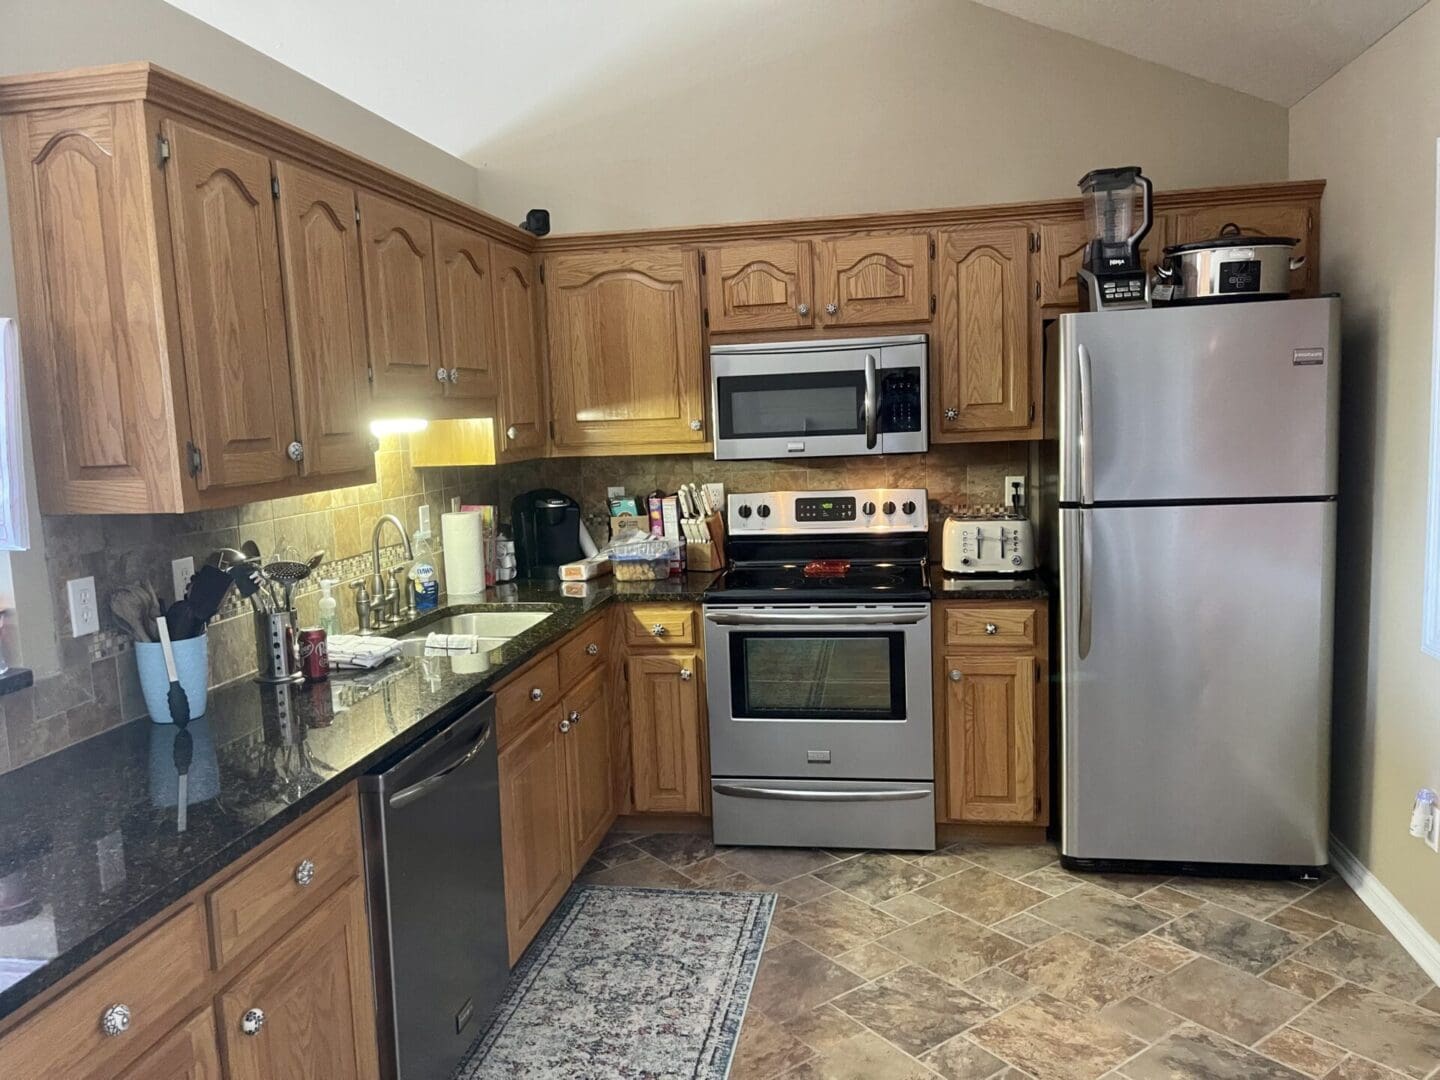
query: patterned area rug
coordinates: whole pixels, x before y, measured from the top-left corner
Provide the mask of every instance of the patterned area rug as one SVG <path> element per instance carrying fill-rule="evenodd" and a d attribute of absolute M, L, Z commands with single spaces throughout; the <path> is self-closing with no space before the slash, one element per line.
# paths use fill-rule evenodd
<path fill-rule="evenodd" d="M 725 1080 L 776 901 L 771 893 L 578 886 L 572 889 L 512 974 L 510 985 L 493 1022 L 455 1073 L 455 1080 L 626 1080 L 671 1078 Z"/>

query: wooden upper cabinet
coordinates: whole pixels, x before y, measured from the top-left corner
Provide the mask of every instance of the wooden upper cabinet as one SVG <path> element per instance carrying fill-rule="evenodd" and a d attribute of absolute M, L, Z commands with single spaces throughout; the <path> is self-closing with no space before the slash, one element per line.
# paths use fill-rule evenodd
<path fill-rule="evenodd" d="M 373 400 L 379 410 L 394 412 L 417 406 L 428 416 L 427 404 L 440 396 L 441 351 L 436 291 L 435 257 L 429 216 L 413 208 L 363 190 L 358 195 L 359 202 L 368 349 L 373 376 Z"/>
<path fill-rule="evenodd" d="M 704 809 L 705 778 L 702 760 L 702 712 L 698 654 L 693 652 L 665 651 L 647 655 L 632 655 L 627 661 L 631 723 L 632 797 L 636 812 L 699 813 Z"/>
<path fill-rule="evenodd" d="M 196 481 L 198 488 L 261 485 L 296 475 L 297 465 L 287 451 L 298 434 L 293 407 L 270 159 L 259 150 L 169 118 L 161 125 L 170 151 L 166 181 L 192 437 L 202 456 Z"/>
<path fill-rule="evenodd" d="M 1023 225 L 961 227 L 940 232 L 939 300 L 933 377 L 937 387 L 935 439 L 975 432 L 1023 429 L 1031 423 L 1032 383 L 1029 302 L 1029 232 Z"/>
<path fill-rule="evenodd" d="M 333 177 L 281 160 L 275 169 L 279 187 L 278 213 L 296 420 L 303 449 L 302 475 L 341 474 L 374 469 L 366 418 L 369 400 L 365 392 L 368 365 L 364 326 L 364 303 L 354 189 Z"/>
<path fill-rule="evenodd" d="M 1023 823 L 1034 821 L 1040 812 L 1037 778 L 1035 689 L 1037 665 L 1035 656 L 952 655 L 943 657 L 944 709 L 947 784 L 946 803 L 948 819 L 960 821 Z"/>
<path fill-rule="evenodd" d="M 873 232 L 827 237 L 816 241 L 818 317 L 822 326 L 866 326 L 931 320 L 931 239 L 927 232 Z"/>
<path fill-rule="evenodd" d="M 556 445 L 569 449 L 608 448 L 684 448 L 705 442 L 705 388 L 697 254 L 675 245 L 552 255 L 546 259 L 549 356 Z"/>
<path fill-rule="evenodd" d="M 1080 304 L 1078 272 L 1082 265 L 1085 249 L 1091 235 L 1082 217 L 1068 220 L 1042 222 L 1038 226 L 1038 291 L 1036 295 L 1040 306 L 1058 313 L 1079 310 Z M 1150 231 L 1141 244 L 1142 257 L 1148 271 L 1160 261 L 1164 246 L 1172 241 L 1168 240 L 1170 222 L 1164 214 L 1156 214 Z"/>
<path fill-rule="evenodd" d="M 1318 271 L 1316 264 L 1317 246 L 1314 241 L 1316 204 L 1308 202 L 1275 202 L 1271 203 L 1237 203 L 1170 212 L 1172 243 L 1183 244 L 1217 237 L 1228 224 L 1237 225 L 1241 235 L 1291 237 L 1299 241 L 1292 255 L 1306 257 L 1306 264 L 1291 273 L 1291 295 L 1312 295 L 1317 291 Z"/>
<path fill-rule="evenodd" d="M 600 844 L 615 819 L 617 811 L 614 762 L 614 737 L 608 688 L 604 668 L 593 672 L 565 696 L 564 709 L 570 728 L 564 737 L 570 806 L 571 867 L 577 873 Z"/>
<path fill-rule="evenodd" d="M 547 434 L 544 371 L 541 351 L 540 306 L 542 295 L 538 283 L 534 256 L 505 245 L 492 245 L 492 263 L 500 393 L 496 420 L 498 449 L 501 460 L 515 460 L 544 452 Z"/>
<path fill-rule="evenodd" d="M 711 332 L 804 328 L 814 325 L 812 277 L 813 263 L 809 241 L 781 239 L 765 241 L 746 241 L 715 245 L 704 249 L 705 298 Z"/>
<path fill-rule="evenodd" d="M 499 362 L 490 242 L 482 234 L 436 218 L 432 225 L 439 310 L 440 365 L 447 373 L 443 394 L 456 405 L 447 411 L 459 416 L 472 415 L 475 400 L 496 398 Z"/>
<path fill-rule="evenodd" d="M 379 1080 L 379 1061 L 364 883 L 358 877 L 340 889 L 221 992 L 217 1000 L 224 1036 L 226 1075 L 230 1080 L 286 1080 L 303 1077 L 323 1080 Z M 250 1034 L 245 1019 L 254 1009 L 263 1015 L 263 1025 Z"/>

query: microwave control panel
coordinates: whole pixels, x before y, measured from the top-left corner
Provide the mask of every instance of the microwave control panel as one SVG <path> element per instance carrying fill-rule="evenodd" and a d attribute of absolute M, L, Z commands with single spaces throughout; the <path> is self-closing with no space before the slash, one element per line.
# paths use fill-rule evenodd
<path fill-rule="evenodd" d="M 880 398 L 879 431 L 886 433 L 917 432 L 921 430 L 924 403 L 919 368 L 900 368 L 885 372 L 881 378 Z"/>

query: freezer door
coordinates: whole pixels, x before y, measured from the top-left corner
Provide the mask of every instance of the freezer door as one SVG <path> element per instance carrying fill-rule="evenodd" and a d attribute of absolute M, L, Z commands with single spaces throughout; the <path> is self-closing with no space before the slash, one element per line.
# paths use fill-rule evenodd
<path fill-rule="evenodd" d="M 1327 298 L 1062 315 L 1059 336 L 1059 499 L 1066 504 L 1329 496 L 1336 492 L 1339 363 L 1339 300 Z"/>
<path fill-rule="evenodd" d="M 1060 686 L 1062 853 L 1075 858 L 1313 866 L 1327 860 L 1329 748 L 1335 503 L 1309 503 L 1079 509 L 1061 510 Z"/>

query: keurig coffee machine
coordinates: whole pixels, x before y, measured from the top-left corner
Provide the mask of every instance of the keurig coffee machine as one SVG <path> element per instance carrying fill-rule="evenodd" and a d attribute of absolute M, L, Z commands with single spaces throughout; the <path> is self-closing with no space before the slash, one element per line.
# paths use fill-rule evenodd
<path fill-rule="evenodd" d="M 515 543 L 518 577 L 533 579 L 557 579 L 560 565 L 581 559 L 584 555 L 581 539 L 583 529 L 579 503 L 568 495 L 553 489 L 534 489 L 513 498 L 511 509 Z"/>
<path fill-rule="evenodd" d="M 1087 226 L 1090 233 L 1078 274 L 1081 310 L 1098 311 L 1149 306 L 1148 277 L 1139 246 L 1152 226 L 1151 183 L 1136 166 L 1090 171 L 1079 181 Z"/>

